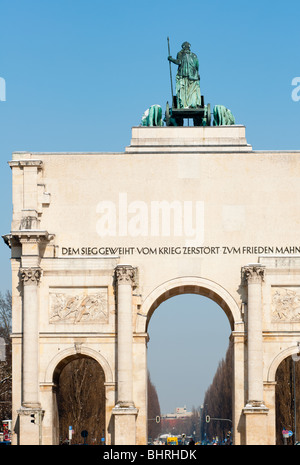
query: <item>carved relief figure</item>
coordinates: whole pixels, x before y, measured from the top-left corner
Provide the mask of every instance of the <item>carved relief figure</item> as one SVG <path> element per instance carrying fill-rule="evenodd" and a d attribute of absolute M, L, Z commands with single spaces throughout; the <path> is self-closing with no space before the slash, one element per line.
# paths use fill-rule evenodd
<path fill-rule="evenodd" d="M 292 288 L 274 288 L 272 292 L 272 314 L 273 320 L 278 321 L 300 321 L 300 290 Z"/>
<path fill-rule="evenodd" d="M 64 293 L 55 292 L 50 294 L 50 323 L 68 322 L 75 323 L 86 321 L 106 321 L 108 314 L 108 309 L 107 292 L 105 288 L 93 294 L 83 294 L 83 293 L 72 296 Z"/>

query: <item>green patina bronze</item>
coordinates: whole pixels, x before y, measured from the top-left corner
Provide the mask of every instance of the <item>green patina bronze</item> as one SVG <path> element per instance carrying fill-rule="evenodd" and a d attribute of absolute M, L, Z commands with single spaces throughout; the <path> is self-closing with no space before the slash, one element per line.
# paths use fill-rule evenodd
<path fill-rule="evenodd" d="M 180 51 L 175 59 L 171 56 L 170 49 L 169 38 L 167 38 L 168 42 L 168 57 L 170 69 L 170 73 L 172 100 L 171 106 L 167 103 L 166 111 L 164 120 L 167 126 L 183 126 L 186 119 L 188 121 L 193 120 L 194 126 L 209 126 L 211 122 L 210 104 L 204 105 L 204 97 L 200 91 L 200 85 L 199 64 L 197 56 L 191 52 L 189 42 L 184 42 Z M 176 80 L 176 91 L 174 96 L 173 90 L 171 62 L 178 65 Z"/>
<path fill-rule="evenodd" d="M 213 123 L 214 126 L 227 125 L 234 125 L 235 123 L 235 119 L 233 115 L 229 109 L 222 105 L 215 105 L 213 110 L 213 114 L 214 118 Z"/>
<path fill-rule="evenodd" d="M 167 101 L 165 116 L 162 120 L 162 108 L 158 105 L 151 105 L 144 113 L 140 124 L 143 126 L 163 126 L 165 121 L 167 126 L 183 126 L 185 120 L 193 120 L 193 126 L 211 126 L 211 110 L 209 102 L 205 106 L 204 97 L 200 92 L 200 86 L 199 63 L 196 54 L 191 52 L 189 42 L 184 42 L 180 51 L 175 59 L 171 56 L 170 49 L 169 38 L 167 38 L 168 42 L 168 58 L 170 69 L 170 73 L 172 100 L 171 107 Z M 235 118 L 229 109 L 222 105 L 215 105 L 213 112 L 213 126 L 230 125 L 235 125 Z M 177 64 L 178 68 L 176 78 L 176 95 L 173 94 L 172 71 L 171 63 Z"/>
<path fill-rule="evenodd" d="M 160 105 L 154 104 L 156 105 L 151 105 L 144 113 L 142 117 L 141 124 L 143 126 L 163 126 L 162 115 L 162 109 Z"/>
<path fill-rule="evenodd" d="M 169 55 L 168 60 L 178 66 L 176 78 L 176 86 L 177 108 L 196 108 L 201 106 L 200 80 L 199 69 L 199 63 L 196 54 L 192 53 L 190 49 L 190 44 L 187 42 L 183 42 L 181 51 L 178 52 L 176 59 Z"/>

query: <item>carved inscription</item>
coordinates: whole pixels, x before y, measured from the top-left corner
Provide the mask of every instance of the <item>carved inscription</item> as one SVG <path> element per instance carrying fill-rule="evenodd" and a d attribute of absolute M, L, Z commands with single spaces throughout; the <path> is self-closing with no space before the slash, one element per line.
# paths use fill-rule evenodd
<path fill-rule="evenodd" d="M 272 317 L 273 321 L 290 321 L 288 322 L 296 321 L 300 321 L 300 288 L 293 288 L 291 287 L 287 288 L 277 287 L 272 288 Z"/>
<path fill-rule="evenodd" d="M 73 324 L 85 322 L 99 322 L 104 323 L 108 321 L 108 301 L 107 288 L 101 288 L 85 291 L 83 289 L 61 290 L 57 290 L 50 292 L 50 314 L 49 319 L 50 323 L 73 323 Z"/>

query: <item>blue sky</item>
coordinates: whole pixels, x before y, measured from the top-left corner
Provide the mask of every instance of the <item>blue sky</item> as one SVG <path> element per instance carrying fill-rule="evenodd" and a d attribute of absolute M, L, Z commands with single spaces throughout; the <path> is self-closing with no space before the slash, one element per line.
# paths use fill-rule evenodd
<path fill-rule="evenodd" d="M 207 103 L 224 105 L 231 109 L 238 123 L 246 126 L 247 140 L 255 150 L 300 150 L 299 112 L 300 104 L 292 99 L 292 79 L 300 75 L 299 62 L 299 1 L 284 2 L 275 0 L 243 2 L 235 0 L 222 1 L 218 0 L 163 1 L 79 0 L 0 0 L 1 23 L 0 38 L 0 75 L 6 82 L 6 101 L 0 101 L 0 187 L 1 209 L 0 223 L 1 235 L 9 233 L 11 217 L 11 175 L 8 163 L 13 151 L 123 151 L 130 142 L 131 127 L 139 124 L 143 113 L 150 105 L 157 103 L 164 108 L 171 96 L 167 44 L 169 35 L 172 56 L 176 55 L 183 41 L 188 40 L 200 61 L 201 89 Z M 0 291 L 10 288 L 9 251 L 2 242 L 0 248 Z M 177 69 L 173 65 L 173 77 Z"/>

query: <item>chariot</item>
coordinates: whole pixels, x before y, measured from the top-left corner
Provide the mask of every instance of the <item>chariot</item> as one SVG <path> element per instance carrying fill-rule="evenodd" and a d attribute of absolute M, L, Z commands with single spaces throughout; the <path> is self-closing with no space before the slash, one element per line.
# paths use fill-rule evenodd
<path fill-rule="evenodd" d="M 189 120 L 192 119 L 194 126 L 210 126 L 211 122 L 211 108 L 209 102 L 206 106 L 204 103 L 204 97 L 202 94 L 201 99 L 201 106 L 194 108 L 178 108 L 177 103 L 177 98 L 178 97 L 174 96 L 171 108 L 168 101 L 166 105 L 165 120 L 167 126 L 183 126 L 183 125 L 185 119 Z"/>

